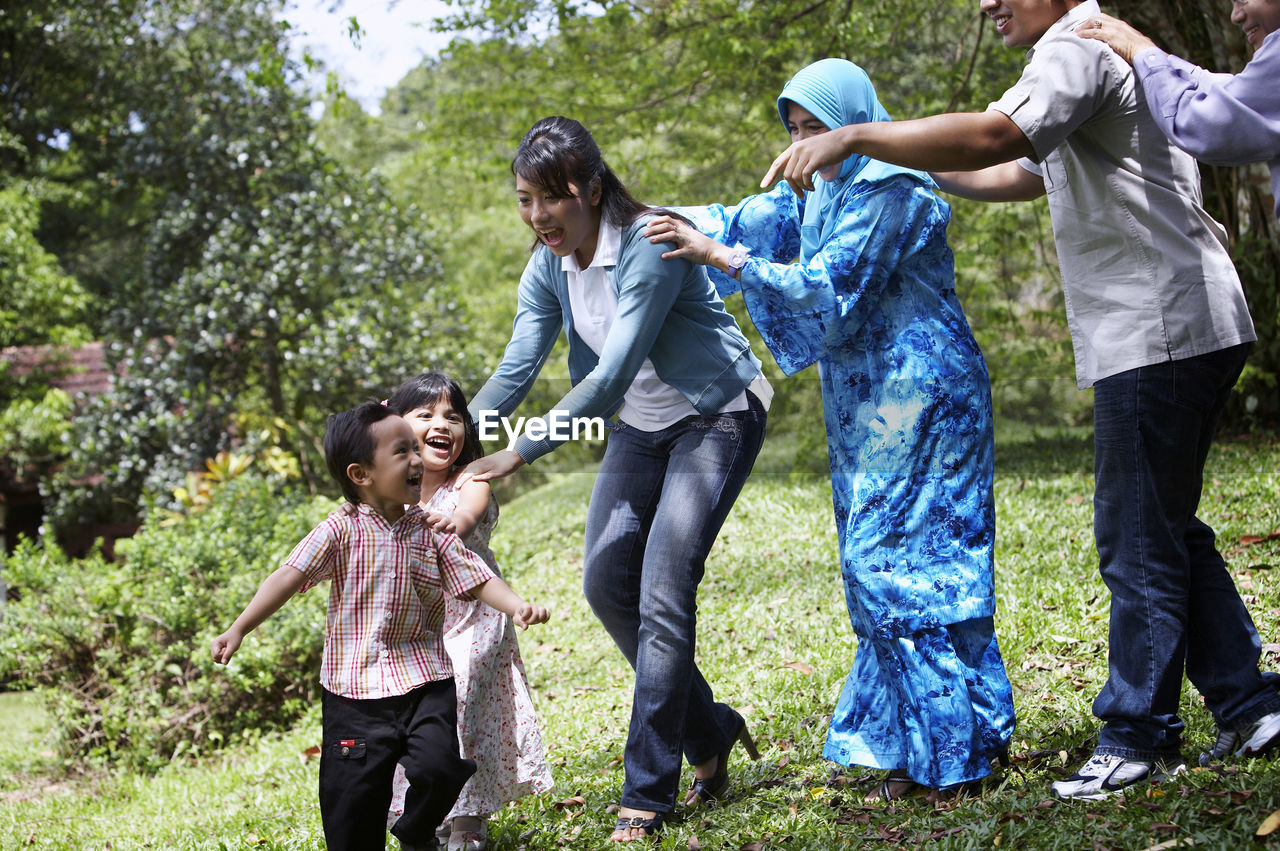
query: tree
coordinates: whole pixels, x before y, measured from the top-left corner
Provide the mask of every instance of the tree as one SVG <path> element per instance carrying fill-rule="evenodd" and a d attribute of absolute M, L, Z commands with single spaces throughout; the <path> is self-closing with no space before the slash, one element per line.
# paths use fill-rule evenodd
<path fill-rule="evenodd" d="M 47 344 L 74 345 L 90 340 L 86 322 L 92 300 L 75 279 L 65 274 L 54 256 L 44 249 L 37 238 L 39 219 L 38 188 L 32 184 L 20 182 L 0 189 L 0 276 L 0 347 Z"/>
<path fill-rule="evenodd" d="M 441 27 L 459 34 L 446 53 L 410 72 L 384 99 L 380 119 L 335 108 L 323 120 L 321 137 L 352 164 L 372 164 L 402 200 L 427 199 L 449 213 L 450 228 L 436 235 L 447 276 L 469 281 L 463 298 L 490 366 L 503 349 L 514 308 L 513 283 L 527 256 L 528 235 L 511 209 L 510 158 L 523 132 L 538 118 L 555 112 L 579 118 L 592 130 L 611 164 L 638 197 L 655 204 L 731 203 L 757 190 L 758 178 L 787 139 L 773 101 L 787 79 L 804 65 L 827 54 L 847 57 L 867 69 L 891 113 L 904 118 L 951 109 L 979 109 L 1016 79 L 1024 57 L 1001 46 L 970 0 L 912 1 L 890 7 L 825 0 L 742 3 L 725 0 L 666 0 L 637 3 L 485 2 L 463 0 Z M 1087 416 L 1088 397 L 1074 392 L 1070 351 L 1045 205 L 980 205 L 957 202 L 951 232 L 962 299 L 988 358 L 1002 414 L 1073 423 Z M 820 428 L 813 382 L 783 382 L 771 419 L 779 428 Z M 736 298 L 728 303 L 750 334 L 750 321 Z"/>
<path fill-rule="evenodd" d="M 12 175 L 34 175 L 52 187 L 41 217 L 40 243 L 102 301 L 92 327 L 107 340 L 118 383 L 77 417 L 64 466 L 43 485 L 55 530 L 71 522 L 133 520 L 149 500 L 163 500 L 184 474 L 231 441 L 269 437 L 299 453 L 302 472 L 314 488 L 325 484 L 318 443 L 325 416 L 387 389 L 427 361 L 447 362 L 460 327 L 423 230 L 421 213 L 394 207 L 380 182 L 344 169 L 318 149 L 300 90 L 300 72 L 286 54 L 288 27 L 275 20 L 280 3 L 254 0 L 159 0 L 102 4 L 55 0 L 12 4 L 0 16 L 0 93 L 7 107 L 4 168 Z"/>

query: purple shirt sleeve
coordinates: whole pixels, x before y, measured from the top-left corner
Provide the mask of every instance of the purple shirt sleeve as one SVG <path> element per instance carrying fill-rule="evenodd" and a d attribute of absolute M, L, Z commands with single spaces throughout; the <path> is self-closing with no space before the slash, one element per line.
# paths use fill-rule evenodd
<path fill-rule="evenodd" d="M 1141 90 L 1156 121 L 1172 142 L 1204 162 L 1220 165 L 1239 165 L 1256 162 L 1270 162 L 1280 156 L 1280 42 L 1280 30 L 1270 34 L 1242 72 L 1236 75 L 1212 73 L 1153 47 L 1143 51 L 1134 58 L 1134 66 Z"/>

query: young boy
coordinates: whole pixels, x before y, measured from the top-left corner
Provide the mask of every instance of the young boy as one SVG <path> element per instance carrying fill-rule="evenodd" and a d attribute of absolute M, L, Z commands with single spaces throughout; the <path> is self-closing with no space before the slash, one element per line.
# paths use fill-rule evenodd
<path fill-rule="evenodd" d="M 1031 48 L 1022 78 L 985 112 L 943 114 L 910 121 L 847 125 L 794 144 L 776 159 L 764 182 L 781 173 L 798 190 L 813 189 L 813 172 L 856 153 L 931 172 L 943 190 L 978 200 L 1017 200 L 1048 196 L 1080 386 L 1094 388 L 1095 534 L 1101 576 L 1111 592 L 1109 676 L 1092 709 L 1103 724 L 1094 754 L 1075 773 L 1051 786 L 1058 797 L 1096 799 L 1182 770 L 1179 701 L 1183 672 L 1202 694 L 1220 729 L 1218 742 L 1204 758 L 1257 756 L 1280 748 L 1280 676 L 1259 671 L 1261 639 L 1214 542 L 1214 531 L 1197 516 L 1206 459 L 1217 422 L 1255 336 L 1241 285 L 1226 248 L 1225 232 L 1202 207 L 1198 168 L 1190 156 L 1172 145 L 1154 120 L 1129 68 L 1113 51 L 1072 31 L 1100 13 L 1097 0 L 979 0 L 1006 46 Z"/>
<path fill-rule="evenodd" d="M 524 602 L 454 535 L 433 533 L 420 510 L 421 457 L 411 424 L 379 403 L 370 402 L 331 417 L 323 440 L 327 464 L 348 502 L 310 532 L 263 583 L 234 625 L 211 643 L 213 660 L 226 665 L 247 635 L 294 595 L 328 579 L 331 583 L 321 674 L 323 725 L 319 794 L 326 844 L 330 849 L 383 851 L 396 761 L 403 762 L 410 784 L 403 815 L 391 829 L 405 849 L 436 848 L 435 828 L 442 822 L 476 764 L 460 757 L 456 729 L 456 696 L 451 667 L 440 635 L 445 591 L 459 599 L 477 598 L 510 616 L 522 628 L 548 620 L 547 609 Z"/>

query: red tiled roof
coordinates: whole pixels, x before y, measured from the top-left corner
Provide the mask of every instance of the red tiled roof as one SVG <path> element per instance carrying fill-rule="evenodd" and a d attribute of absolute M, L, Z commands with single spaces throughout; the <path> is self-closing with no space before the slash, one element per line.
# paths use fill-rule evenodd
<path fill-rule="evenodd" d="M 43 368 L 57 371 L 50 383 L 75 396 L 82 394 L 91 396 L 105 393 L 111 386 L 111 372 L 105 358 L 105 345 L 100 342 L 94 342 L 75 348 L 40 346 L 22 346 L 0 349 L 0 360 L 10 364 L 11 375 L 21 377 Z"/>

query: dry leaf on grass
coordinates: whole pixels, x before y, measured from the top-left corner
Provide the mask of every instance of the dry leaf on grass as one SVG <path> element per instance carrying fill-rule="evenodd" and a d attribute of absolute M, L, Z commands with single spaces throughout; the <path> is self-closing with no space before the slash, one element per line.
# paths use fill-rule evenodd
<path fill-rule="evenodd" d="M 1255 838 L 1260 839 L 1271 835 L 1280 829 L 1280 810 L 1277 810 L 1269 815 L 1260 825 L 1255 833 Z"/>

